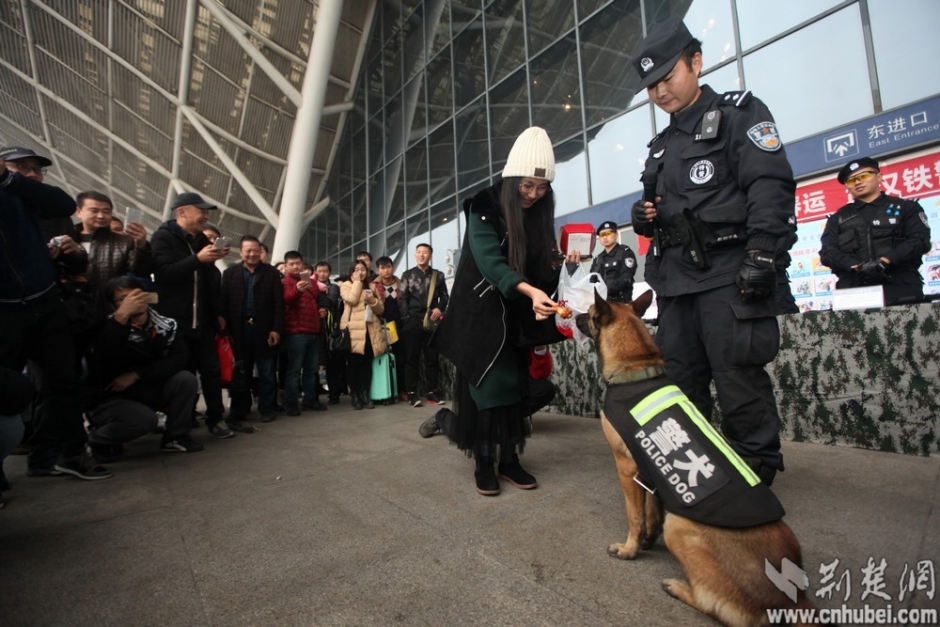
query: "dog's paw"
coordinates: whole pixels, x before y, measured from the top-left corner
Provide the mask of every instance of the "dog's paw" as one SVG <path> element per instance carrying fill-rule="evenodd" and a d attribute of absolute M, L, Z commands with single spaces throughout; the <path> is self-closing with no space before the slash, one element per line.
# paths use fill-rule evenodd
<path fill-rule="evenodd" d="M 632 546 L 628 543 L 616 543 L 609 546 L 607 550 L 609 555 L 624 560 L 634 560 L 638 553 L 638 548 L 635 543 Z"/>
<path fill-rule="evenodd" d="M 644 550 L 650 549 L 654 546 L 657 539 L 658 535 L 647 535 L 643 534 L 640 539 L 640 548 Z"/>
<path fill-rule="evenodd" d="M 676 579 L 666 579 L 661 582 L 663 590 L 672 597 L 673 597 L 687 603 L 691 603 L 691 590 L 686 582 Z"/>

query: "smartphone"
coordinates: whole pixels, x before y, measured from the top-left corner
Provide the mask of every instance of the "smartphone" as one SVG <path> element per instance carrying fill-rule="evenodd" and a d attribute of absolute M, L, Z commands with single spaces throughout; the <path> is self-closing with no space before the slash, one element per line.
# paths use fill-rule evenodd
<path fill-rule="evenodd" d="M 148 292 L 147 295 L 147 300 L 149 304 L 158 304 L 159 300 L 159 298 L 158 293 L 154 292 Z"/>
<path fill-rule="evenodd" d="M 309 280 L 311 275 L 309 271 L 303 271 L 299 273 L 299 280 L 304 281 Z"/>
<path fill-rule="evenodd" d="M 132 207 L 127 207 L 125 213 L 125 224 L 132 222 L 142 223 L 143 216 L 143 212 L 140 208 Z"/>
<path fill-rule="evenodd" d="M 232 241 L 228 238 L 223 236 L 219 236 L 213 244 L 217 248 L 230 248 L 232 245 Z"/>

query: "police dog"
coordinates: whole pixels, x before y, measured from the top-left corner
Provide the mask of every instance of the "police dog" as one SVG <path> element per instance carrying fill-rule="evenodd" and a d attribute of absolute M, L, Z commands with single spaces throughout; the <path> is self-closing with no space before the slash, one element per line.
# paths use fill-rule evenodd
<path fill-rule="evenodd" d="M 780 518 L 784 514 L 779 502 L 746 466 L 740 472 L 731 466 L 726 474 L 751 475 L 750 484 L 745 479 L 744 492 L 760 495 L 770 506 L 779 508 L 771 522 L 751 525 L 746 521 L 731 520 L 718 526 L 691 519 L 685 506 L 689 499 L 695 500 L 694 488 L 684 484 L 684 490 L 657 489 L 656 494 L 645 490 L 638 482 L 650 483 L 649 474 L 665 474 L 670 464 L 640 465 L 608 414 L 623 414 L 631 418 L 631 409 L 610 404 L 619 398 L 613 390 L 629 392 L 656 379 L 661 387 L 670 383 L 663 375 L 663 357 L 640 318 L 652 302 L 652 292 L 648 291 L 630 304 L 609 303 L 597 295 L 588 313 L 578 315 L 576 321 L 580 330 L 594 340 L 599 356 L 603 378 L 610 381 L 601 418 L 604 433 L 615 459 L 619 479 L 625 498 L 629 532 L 625 542 L 610 545 L 607 553 L 620 559 L 633 560 L 641 549 L 650 548 L 662 531 L 668 550 L 679 560 L 688 580 L 668 579 L 661 583 L 667 593 L 728 627 L 749 627 L 768 624 L 767 609 L 788 608 L 812 608 L 803 591 L 783 578 L 779 579 L 796 601 L 778 588 L 767 574 L 783 570 L 798 572 L 792 566 L 802 566 L 800 544 L 790 529 Z M 748 504 L 723 502 L 718 491 L 707 495 L 702 504 L 708 502 L 727 519 L 751 508 Z M 652 446 L 645 437 L 635 437 L 637 441 L 644 440 L 644 446 Z M 721 436 L 716 436 L 718 444 L 728 446 Z M 663 517 L 663 499 L 666 503 L 666 513 Z M 712 475 L 719 474 L 711 465 Z"/>

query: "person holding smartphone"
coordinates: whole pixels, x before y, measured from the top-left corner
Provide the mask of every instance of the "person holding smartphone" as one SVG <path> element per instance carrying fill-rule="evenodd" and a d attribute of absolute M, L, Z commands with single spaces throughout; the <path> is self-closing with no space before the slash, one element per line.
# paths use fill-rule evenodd
<path fill-rule="evenodd" d="M 127 213 L 128 217 L 123 233 L 116 233 L 110 229 L 113 214 L 113 202 L 106 194 L 91 190 L 80 193 L 76 198 L 76 212 L 81 222 L 81 230 L 79 234 L 79 243 L 88 253 L 88 268 L 85 275 L 89 282 L 96 288 L 104 285 L 114 277 L 123 276 L 129 273 L 138 277 L 149 277 L 152 270 L 152 253 L 146 230 L 139 221 L 130 219 L 134 217 L 130 208 Z"/>
<path fill-rule="evenodd" d="M 347 377 L 353 409 L 374 409 L 370 393 L 372 378 L 372 357 L 384 354 L 387 350 L 387 338 L 381 317 L 384 312 L 384 303 L 377 295 L 373 284 L 368 280 L 369 270 L 363 261 L 357 260 L 350 270 L 349 280 L 340 286 L 341 296 L 346 306 L 340 321 L 341 328 L 350 330 L 351 347 L 347 360 Z"/>

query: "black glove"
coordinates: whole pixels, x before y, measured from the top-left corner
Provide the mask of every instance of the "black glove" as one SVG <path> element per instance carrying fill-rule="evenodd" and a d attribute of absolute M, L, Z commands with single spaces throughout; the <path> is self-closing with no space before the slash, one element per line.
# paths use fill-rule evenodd
<path fill-rule="evenodd" d="M 653 222 L 645 217 L 645 209 L 644 205 L 645 201 L 641 199 L 633 205 L 631 213 L 632 223 L 635 232 L 640 235 L 647 237 L 653 237 Z"/>
<path fill-rule="evenodd" d="M 762 251 L 748 251 L 739 271 L 736 282 L 742 293 L 742 300 L 747 304 L 764 300 L 772 296 L 775 292 L 777 276 L 773 253 Z"/>
<path fill-rule="evenodd" d="M 863 263 L 858 266 L 857 270 L 869 283 L 876 284 L 883 283 L 887 278 L 887 264 L 880 259 Z"/>

